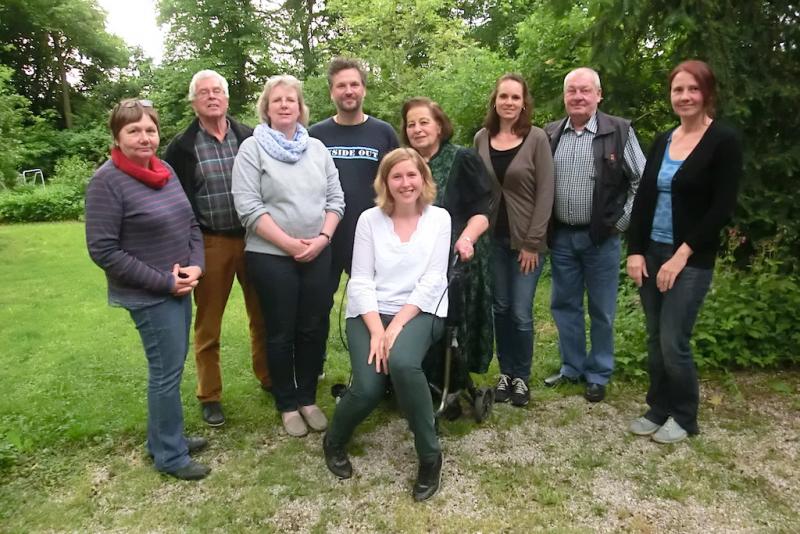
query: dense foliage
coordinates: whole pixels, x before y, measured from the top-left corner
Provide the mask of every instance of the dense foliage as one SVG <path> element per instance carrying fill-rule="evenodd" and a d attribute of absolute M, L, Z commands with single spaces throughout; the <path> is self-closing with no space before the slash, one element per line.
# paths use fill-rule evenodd
<path fill-rule="evenodd" d="M 159 0 L 160 22 L 169 24 L 164 62 L 158 66 L 103 30 L 103 14 L 93 0 L 0 0 L 0 130 L 5 146 L 0 153 L 0 176 L 7 187 L 14 188 L 19 170 L 41 167 L 49 179 L 58 168 L 86 174 L 106 157 L 109 141 L 105 124 L 108 110 L 122 96 L 145 96 L 154 100 L 162 118 L 162 146 L 192 119 L 185 95 L 191 74 L 202 68 L 216 68 L 231 81 L 231 111 L 248 122 L 254 122 L 253 103 L 267 75 L 288 71 L 305 80 L 306 99 L 315 121 L 332 114 L 324 71 L 327 60 L 338 53 L 363 58 L 369 73 L 366 112 L 398 125 L 400 104 L 411 95 L 427 95 L 440 102 L 455 123 L 457 143 L 469 144 L 487 109 L 487 97 L 499 73 L 518 70 L 530 81 L 538 124 L 562 115 L 561 86 L 565 72 L 577 65 L 592 65 L 602 74 L 605 111 L 632 118 L 645 149 L 656 133 L 676 123 L 667 100 L 666 77 L 679 60 L 695 56 L 711 63 L 720 81 L 719 117 L 734 124 L 742 133 L 745 149 L 745 172 L 735 224 L 736 236 L 718 269 L 714 290 L 699 323 L 695 344 L 700 356 L 715 365 L 768 365 L 796 358 L 796 328 L 790 323 L 800 285 L 800 221 L 791 213 L 800 202 L 796 171 L 800 166 L 798 139 L 800 90 L 800 10 L 789 0 L 674 2 L 663 0 L 373 0 L 367 9 L 357 0 L 285 0 L 281 3 L 258 0 Z M 4 193 L 0 201 L 3 220 L 51 219 L 78 215 L 71 200 L 87 174 L 41 192 Z M 643 346 L 640 311 L 635 293 L 629 287 L 620 295 L 620 362 L 635 369 L 642 362 Z M 67 200 L 56 204 L 52 198 L 62 192 Z M 40 201 L 51 208 L 34 208 L 31 203 Z"/>

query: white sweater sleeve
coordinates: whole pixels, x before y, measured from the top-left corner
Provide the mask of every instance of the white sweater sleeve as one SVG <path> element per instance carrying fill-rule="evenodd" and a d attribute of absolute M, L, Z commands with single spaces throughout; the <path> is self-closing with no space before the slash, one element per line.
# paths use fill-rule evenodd
<path fill-rule="evenodd" d="M 446 317 L 448 300 L 445 292 L 447 288 L 447 273 L 450 249 L 451 227 L 451 219 L 449 214 L 445 209 L 429 207 L 430 211 L 435 209 L 435 213 L 431 213 L 433 225 L 425 230 L 435 234 L 435 239 L 430 257 L 426 268 L 408 299 L 408 303 L 417 306 L 421 311 Z"/>
<path fill-rule="evenodd" d="M 351 275 L 347 289 L 347 317 L 355 317 L 373 311 L 378 311 L 375 277 L 375 252 L 374 219 L 370 217 L 371 210 L 366 210 L 359 218 L 355 232 L 351 270 Z"/>

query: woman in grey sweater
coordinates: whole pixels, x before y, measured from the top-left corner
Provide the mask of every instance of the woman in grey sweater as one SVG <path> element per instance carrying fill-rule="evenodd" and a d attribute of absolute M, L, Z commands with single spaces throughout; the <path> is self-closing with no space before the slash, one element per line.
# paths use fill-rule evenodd
<path fill-rule="evenodd" d="M 248 275 L 254 283 L 263 310 L 267 339 L 268 362 L 273 385 L 272 391 L 287 434 L 298 437 L 306 435 L 309 430 L 324 431 L 328 422 L 316 403 L 317 378 L 321 370 L 326 340 L 326 288 L 331 259 L 330 240 L 344 212 L 344 198 L 334 162 L 322 142 L 308 136 L 305 126 L 308 118 L 300 82 L 290 75 L 272 76 L 267 82 L 257 104 L 257 111 L 262 123 L 255 128 L 253 136 L 242 143 L 234 164 L 232 188 L 236 209 L 246 231 L 246 252 Z"/>

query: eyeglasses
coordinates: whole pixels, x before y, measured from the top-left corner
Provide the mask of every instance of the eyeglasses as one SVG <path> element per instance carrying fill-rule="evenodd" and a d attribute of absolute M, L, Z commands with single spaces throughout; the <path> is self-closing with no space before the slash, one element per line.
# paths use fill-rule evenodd
<path fill-rule="evenodd" d="M 139 106 L 149 108 L 153 108 L 153 101 L 146 99 L 142 99 L 138 100 L 130 100 L 124 101 L 116 105 L 120 108 L 133 108 Z"/>
<path fill-rule="evenodd" d="M 220 87 L 215 87 L 211 89 L 205 88 L 200 90 L 196 92 L 196 95 L 200 97 L 205 98 L 212 94 L 215 96 L 219 96 L 224 94 L 224 90 Z"/>

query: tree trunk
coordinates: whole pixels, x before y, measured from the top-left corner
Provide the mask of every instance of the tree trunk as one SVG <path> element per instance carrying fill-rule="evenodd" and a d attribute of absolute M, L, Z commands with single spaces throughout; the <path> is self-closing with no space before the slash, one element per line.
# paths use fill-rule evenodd
<path fill-rule="evenodd" d="M 60 40 L 61 36 L 53 33 L 52 38 L 54 53 L 57 63 L 58 72 L 61 86 L 62 98 L 62 116 L 64 121 L 64 125 L 66 129 L 72 128 L 72 117 L 70 95 L 70 87 L 67 80 L 66 69 L 66 52 L 62 48 Z"/>

